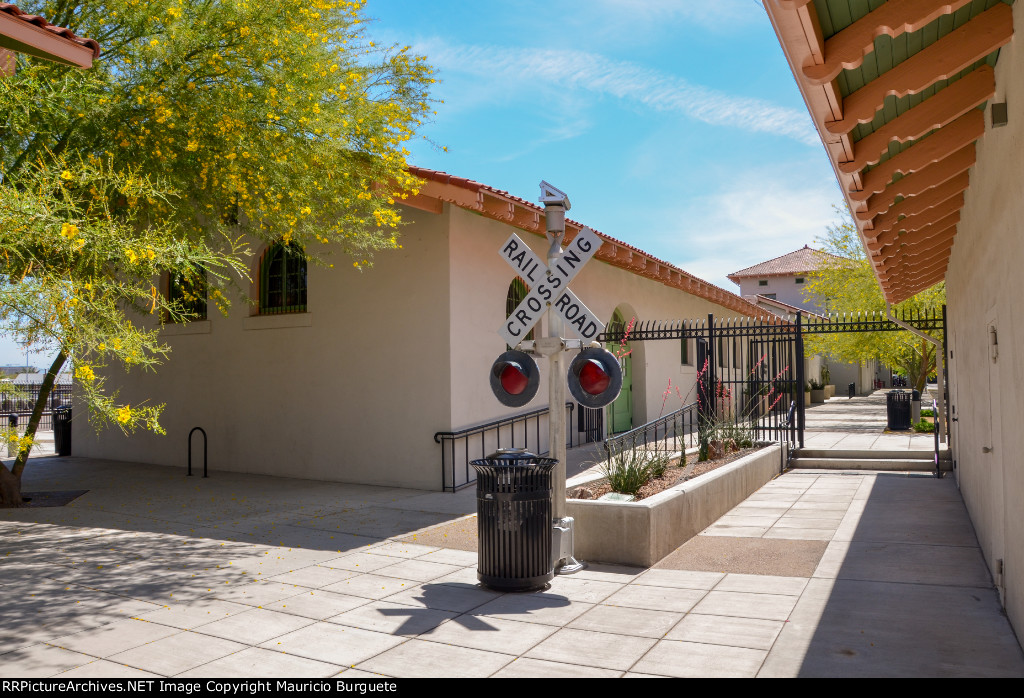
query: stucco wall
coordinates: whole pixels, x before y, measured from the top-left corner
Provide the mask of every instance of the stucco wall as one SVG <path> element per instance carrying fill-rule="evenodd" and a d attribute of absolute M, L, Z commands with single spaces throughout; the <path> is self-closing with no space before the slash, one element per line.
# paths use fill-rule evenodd
<path fill-rule="evenodd" d="M 1021 222 L 1024 218 L 1024 180 L 1020 165 L 1024 142 L 1024 10 L 1014 6 L 1015 39 L 1001 50 L 996 70 L 997 95 L 993 101 L 1008 103 L 1009 119 L 1007 126 L 992 129 L 986 112 L 987 129 L 977 146 L 977 163 L 971 170 L 969 188 L 947 274 L 947 292 L 951 380 L 950 397 L 958 421 L 953 424 L 954 454 L 959 470 L 960 486 L 984 554 L 997 585 L 1001 590 L 1008 615 L 1019 636 L 1024 632 L 1024 460 L 1024 431 L 1019 427 L 1024 410 L 1024 321 L 1020 305 L 1024 294 L 1024 237 Z M 993 357 L 989 327 L 995 327 L 999 356 Z M 1003 560 L 1003 575 L 999 575 L 998 560 Z"/>
<path fill-rule="evenodd" d="M 809 275 L 801 275 L 805 280 L 804 284 L 795 283 L 796 275 L 789 276 L 771 276 L 743 278 L 740 282 L 740 296 L 776 294 L 776 300 L 785 303 L 817 313 L 823 311 L 812 297 L 805 297 L 804 290 L 810 281 Z M 759 280 L 767 280 L 767 286 L 759 286 Z"/>
<path fill-rule="evenodd" d="M 211 305 L 207 334 L 172 335 L 174 328 L 163 337 L 173 349 L 168 362 L 155 373 L 132 372 L 123 382 L 122 399 L 134 404 L 145 397 L 168 403 L 162 422 L 168 433 L 162 437 L 140 432 L 128 438 L 111 429 L 97 435 L 77 411 L 73 434 L 74 454 L 182 466 L 187 458 L 186 437 L 191 427 L 202 426 L 209 436 L 209 468 L 327 480 L 401 485 L 435 490 L 440 479 L 432 435 L 450 426 L 448 293 L 447 216 L 414 212 L 417 224 L 403 229 L 402 249 L 378 255 L 373 269 L 360 274 L 346 257 L 337 257 L 335 270 L 309 265 L 308 314 L 250 318 L 249 306 L 237 301 L 228 317 L 221 317 Z M 308 321 L 311 325 L 247 330 L 245 326 Z"/>

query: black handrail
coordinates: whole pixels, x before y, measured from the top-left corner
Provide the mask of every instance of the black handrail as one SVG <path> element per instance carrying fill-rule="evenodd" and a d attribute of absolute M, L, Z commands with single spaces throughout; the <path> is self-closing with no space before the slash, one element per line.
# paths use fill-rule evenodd
<path fill-rule="evenodd" d="M 935 473 L 937 478 L 942 479 L 942 475 L 939 450 L 939 446 L 940 418 L 936 400 L 933 398 L 933 407 L 932 409 L 934 417 L 934 453 Z"/>
<path fill-rule="evenodd" d="M 605 440 L 605 451 L 609 459 L 616 453 L 620 452 L 626 448 L 631 449 L 637 448 L 642 443 L 644 448 L 656 452 L 668 449 L 669 429 L 671 428 L 672 452 L 685 450 L 687 435 L 691 436 L 691 446 L 695 445 L 694 437 L 697 433 L 697 403 L 690 403 L 667 415 Z M 682 449 L 678 448 L 682 437 Z M 663 444 L 667 448 L 660 448 Z"/>
<path fill-rule="evenodd" d="M 516 424 L 523 424 L 521 446 L 529 447 L 530 438 L 528 421 L 533 420 L 537 455 L 547 455 L 548 450 L 540 451 L 540 419 L 550 411 L 546 407 L 480 424 L 467 427 L 454 431 L 434 433 L 434 441 L 441 445 L 442 491 L 457 491 L 476 482 L 475 473 L 469 464 L 470 437 L 480 436 L 480 458 L 486 457 L 488 448 L 502 448 L 502 429 L 506 428 L 511 441 L 505 447 L 517 447 Z M 460 439 L 464 441 L 464 477 L 462 482 L 456 481 L 456 457 L 455 442 Z M 567 425 L 568 447 L 574 446 L 572 418 L 575 406 L 575 402 L 566 402 L 565 407 L 570 411 Z M 488 446 L 488 435 L 493 432 L 494 436 L 492 446 Z M 450 485 L 447 475 L 450 466 Z M 451 445 L 447 449 L 444 442 Z M 450 460 L 446 457 L 450 451 Z"/>
<path fill-rule="evenodd" d="M 207 466 L 207 436 L 205 430 L 197 426 L 190 431 L 188 437 L 188 463 L 187 476 L 192 476 L 192 436 L 197 430 L 201 432 L 203 437 L 204 474 L 203 475 L 204 479 L 208 477 Z"/>

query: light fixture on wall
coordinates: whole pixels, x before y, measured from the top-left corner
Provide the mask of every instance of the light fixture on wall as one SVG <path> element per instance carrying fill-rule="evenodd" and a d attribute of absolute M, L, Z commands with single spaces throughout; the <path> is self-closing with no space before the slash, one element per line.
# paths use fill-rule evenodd
<path fill-rule="evenodd" d="M 1008 123 L 1008 111 L 1006 102 L 999 102 L 997 103 L 992 103 L 990 109 L 991 124 L 993 128 L 1004 126 Z"/>

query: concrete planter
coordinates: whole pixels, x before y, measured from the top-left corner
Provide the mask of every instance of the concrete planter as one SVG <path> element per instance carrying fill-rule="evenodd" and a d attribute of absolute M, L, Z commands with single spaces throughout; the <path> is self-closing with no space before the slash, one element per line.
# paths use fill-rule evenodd
<path fill-rule="evenodd" d="M 774 444 L 717 469 L 639 502 L 615 502 L 596 500 L 567 500 L 567 514 L 575 519 L 575 556 L 582 560 L 649 567 L 704 529 L 781 472 L 783 454 L 780 445 Z"/>
<path fill-rule="evenodd" d="M 812 403 L 811 400 L 811 393 L 810 391 L 806 391 L 804 392 L 805 400 L 805 407 L 810 407 Z"/>
<path fill-rule="evenodd" d="M 835 396 L 835 385 L 824 385 L 825 398 L 826 400 L 831 398 Z"/>
<path fill-rule="evenodd" d="M 823 389 L 818 390 L 812 389 L 810 392 L 810 398 L 812 403 L 823 403 L 825 400 L 825 390 Z"/>

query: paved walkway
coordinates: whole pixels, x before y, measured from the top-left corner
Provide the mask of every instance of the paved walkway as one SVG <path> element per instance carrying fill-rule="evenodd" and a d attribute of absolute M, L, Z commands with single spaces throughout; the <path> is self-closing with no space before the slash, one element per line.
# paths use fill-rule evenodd
<path fill-rule="evenodd" d="M 1001 610 L 954 481 L 884 473 L 788 473 L 765 486 L 712 527 L 650 570 L 593 564 L 580 574 L 556 578 L 547 592 L 502 595 L 476 586 L 475 554 L 462 539 L 444 547 L 422 544 L 448 522 L 475 510 L 474 492 L 448 494 L 215 472 L 210 479 L 185 478 L 182 469 L 73 458 L 37 460 L 28 471 L 28 490 L 90 489 L 66 508 L 0 510 L 0 675 L 15 676 L 387 676 L 1023 676 L 1024 657 Z"/>
<path fill-rule="evenodd" d="M 933 434 L 917 433 L 912 431 L 884 433 L 887 425 L 886 408 L 886 390 L 878 390 L 866 396 L 846 397 L 833 397 L 823 403 L 813 405 L 805 410 L 805 449 L 870 450 L 934 450 L 934 438 Z"/>

